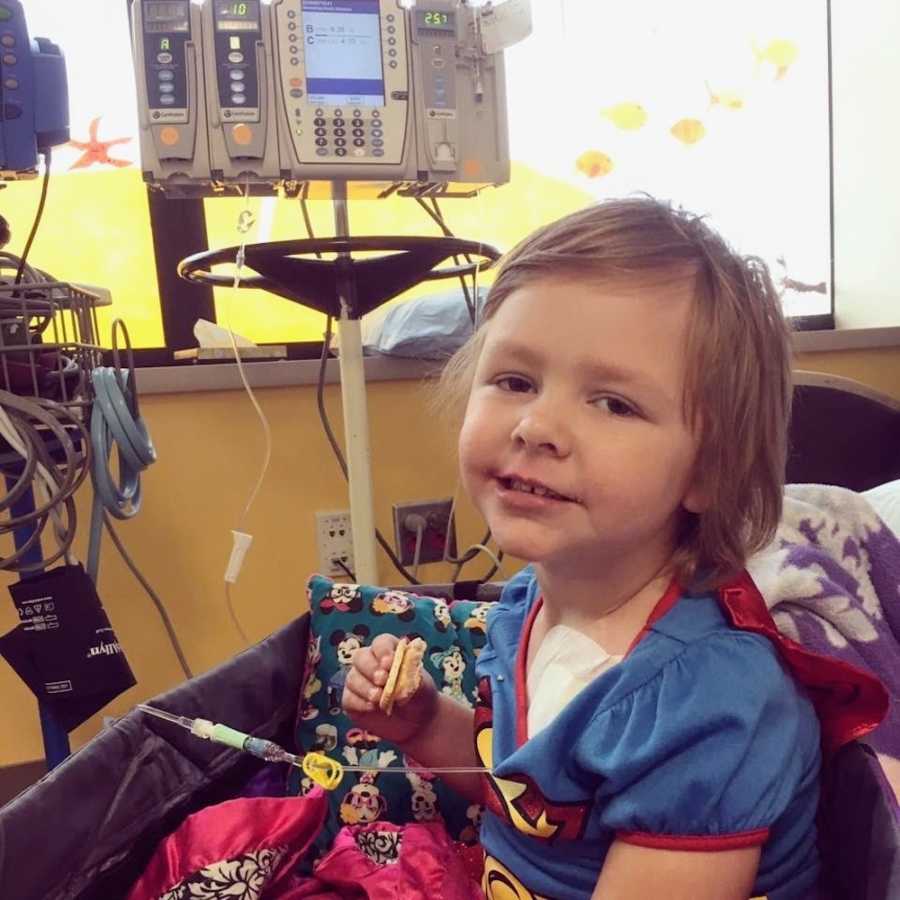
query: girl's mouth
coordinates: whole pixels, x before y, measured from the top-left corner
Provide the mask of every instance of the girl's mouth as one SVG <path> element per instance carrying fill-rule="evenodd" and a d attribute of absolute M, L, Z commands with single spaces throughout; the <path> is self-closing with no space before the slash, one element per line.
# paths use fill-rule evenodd
<path fill-rule="evenodd" d="M 577 502 L 572 498 L 561 494 L 539 483 L 528 481 L 513 476 L 511 477 L 497 477 L 497 480 L 501 487 L 506 490 L 524 494 L 528 494 L 553 500 L 565 502 Z"/>

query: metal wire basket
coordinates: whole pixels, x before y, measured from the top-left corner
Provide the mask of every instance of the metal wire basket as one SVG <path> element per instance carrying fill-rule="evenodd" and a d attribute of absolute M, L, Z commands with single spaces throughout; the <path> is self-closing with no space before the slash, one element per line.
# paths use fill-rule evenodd
<path fill-rule="evenodd" d="M 92 399 L 91 372 L 101 363 L 102 351 L 97 342 L 98 328 L 96 309 L 102 302 L 99 295 L 63 282 L 47 281 L 17 284 L 0 282 L 0 389 L 21 396 L 51 400 L 68 407 L 89 407 Z"/>

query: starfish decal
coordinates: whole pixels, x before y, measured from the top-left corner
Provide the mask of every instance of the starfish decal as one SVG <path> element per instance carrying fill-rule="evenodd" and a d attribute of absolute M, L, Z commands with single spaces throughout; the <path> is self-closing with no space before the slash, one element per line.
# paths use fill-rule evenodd
<path fill-rule="evenodd" d="M 112 158 L 108 155 L 109 148 L 116 145 L 128 143 L 133 139 L 129 137 L 116 139 L 109 141 L 100 141 L 98 138 L 99 116 L 90 123 L 89 130 L 89 138 L 88 142 L 69 141 L 68 145 L 82 151 L 81 157 L 72 164 L 68 169 L 87 168 L 96 163 L 111 165 L 117 167 L 126 167 L 133 164 L 129 161 Z"/>

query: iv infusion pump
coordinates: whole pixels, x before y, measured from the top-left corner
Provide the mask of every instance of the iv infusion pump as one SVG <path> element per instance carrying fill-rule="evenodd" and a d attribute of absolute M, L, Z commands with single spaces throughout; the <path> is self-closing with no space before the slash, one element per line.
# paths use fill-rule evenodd
<path fill-rule="evenodd" d="M 336 179 L 427 183 L 502 184 L 510 178 L 503 51 L 485 52 L 481 29 L 482 10 L 455 0 L 432 0 L 415 6 L 395 0 L 183 0 L 133 0 L 132 33 L 140 111 L 141 155 L 145 181 L 173 196 L 208 196 L 234 192 L 271 193 L 289 183 Z"/>

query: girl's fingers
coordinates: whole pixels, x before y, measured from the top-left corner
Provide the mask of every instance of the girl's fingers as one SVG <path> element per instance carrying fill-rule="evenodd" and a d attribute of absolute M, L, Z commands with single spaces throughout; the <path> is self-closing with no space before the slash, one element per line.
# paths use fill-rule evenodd
<path fill-rule="evenodd" d="M 381 695 L 381 689 L 361 672 L 355 668 L 351 668 L 347 676 L 345 683 L 345 694 L 349 692 L 363 702 L 375 703 Z"/>

